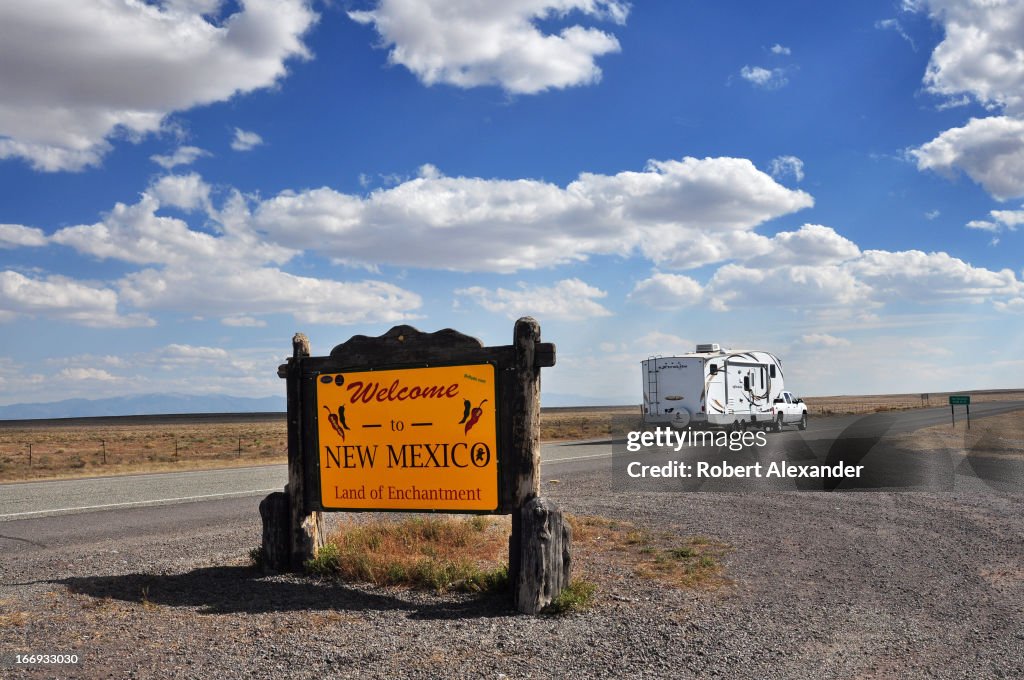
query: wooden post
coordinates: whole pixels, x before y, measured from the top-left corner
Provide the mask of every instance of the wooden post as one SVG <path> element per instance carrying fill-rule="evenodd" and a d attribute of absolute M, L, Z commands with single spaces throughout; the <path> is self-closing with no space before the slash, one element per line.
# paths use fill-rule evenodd
<path fill-rule="evenodd" d="M 101 440 L 102 450 L 102 457 L 104 466 L 107 462 L 106 455 L 105 440 Z"/>
<path fill-rule="evenodd" d="M 564 522 L 562 513 L 552 501 L 536 496 L 519 510 L 522 539 L 518 585 L 513 595 L 517 610 L 522 613 L 538 614 L 557 597 L 570 580 L 571 564 L 571 526 Z"/>
<path fill-rule="evenodd" d="M 309 338 L 303 333 L 297 333 L 293 338 L 293 355 L 287 366 L 288 432 L 288 483 L 286 487 L 290 517 L 290 569 L 300 571 L 307 560 L 313 559 L 323 543 L 322 512 L 306 512 L 305 502 L 302 419 L 301 388 L 301 369 L 302 359 L 310 356 Z"/>
<path fill-rule="evenodd" d="M 28 465 L 31 470 L 32 464 L 32 445 L 30 442 L 28 445 Z"/>
<path fill-rule="evenodd" d="M 264 572 L 275 571 L 279 572 L 286 571 L 290 568 L 290 524 L 289 501 L 287 493 L 283 492 L 273 492 L 264 498 L 259 506 L 263 529 L 262 538 L 262 557 L 261 566 Z"/>
<path fill-rule="evenodd" d="M 517 321 L 514 328 L 515 366 L 515 397 L 512 406 L 513 441 L 520 443 L 518 449 L 512 453 L 516 458 L 514 465 L 517 472 L 514 492 L 515 506 L 521 507 L 540 493 L 540 452 L 539 437 L 540 415 L 540 369 L 535 364 L 535 347 L 540 339 L 540 328 L 538 322 L 530 317 L 523 317 Z"/>
<path fill-rule="evenodd" d="M 554 599 L 568 583 L 571 545 L 571 531 L 563 522 L 562 514 L 555 504 L 540 497 L 540 366 L 553 364 L 553 357 L 538 357 L 536 351 L 540 342 L 540 326 L 532 317 L 523 317 L 516 322 L 514 332 L 515 366 L 511 409 L 513 450 L 509 452 L 516 475 L 513 484 L 512 532 L 509 543 L 509 571 L 514 603 L 520 613 L 537 614 Z"/>

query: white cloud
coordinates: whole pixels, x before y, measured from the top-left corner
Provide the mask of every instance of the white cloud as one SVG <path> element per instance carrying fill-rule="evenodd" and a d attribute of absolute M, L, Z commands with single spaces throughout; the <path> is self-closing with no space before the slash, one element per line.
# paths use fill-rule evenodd
<path fill-rule="evenodd" d="M 251 316 L 241 315 L 223 317 L 220 322 L 224 325 L 232 327 L 266 327 L 266 321 Z"/>
<path fill-rule="evenodd" d="M 631 346 L 638 350 L 669 355 L 684 353 L 695 347 L 695 343 L 677 335 L 658 331 L 650 331 L 632 342 Z"/>
<path fill-rule="evenodd" d="M 191 173 L 186 175 L 169 175 L 159 178 L 150 188 L 150 193 L 159 201 L 160 205 L 176 207 L 188 211 L 199 209 L 209 211 L 211 207 L 210 198 L 211 187 L 196 173 Z"/>
<path fill-rule="evenodd" d="M 972 220 L 965 224 L 968 228 L 987 231 L 995 233 L 1001 232 L 1001 227 L 996 223 L 984 220 Z"/>
<path fill-rule="evenodd" d="M 258 146 L 263 144 L 263 138 L 258 134 L 251 131 L 246 131 L 236 127 L 234 130 L 234 136 L 231 145 L 232 149 L 238 151 L 248 151 Z"/>
<path fill-rule="evenodd" d="M 640 253 L 661 266 L 693 267 L 730 258 L 736 249 L 764 249 L 763 238 L 750 231 L 767 220 L 813 205 L 810 194 L 785 188 L 744 158 L 685 158 L 678 161 L 650 161 L 642 172 L 625 171 L 612 176 L 584 173 L 564 188 L 543 181 L 445 177 L 435 172 L 372 193 L 367 197 L 345 194 L 326 187 L 297 193 L 287 191 L 256 206 L 254 221 L 257 230 L 275 242 L 313 249 L 350 264 L 383 264 L 463 270 L 505 272 L 546 267 L 587 259 L 588 255 Z"/>
<path fill-rule="evenodd" d="M 718 312 L 740 307 L 770 306 L 800 310 L 834 311 L 842 309 L 861 311 L 904 300 L 914 303 L 931 303 L 949 301 L 1002 302 L 1024 291 L 1024 283 L 1009 269 L 994 271 L 973 266 L 946 253 L 926 253 L 919 251 L 860 251 L 856 245 L 822 225 L 806 225 L 798 232 L 782 232 L 771 240 L 772 249 L 767 255 L 747 258 L 745 262 L 727 264 L 718 268 L 703 287 L 696 280 L 660 272 L 637 284 L 630 297 L 656 308 L 673 309 L 701 303 Z"/>
<path fill-rule="evenodd" d="M 5 249 L 19 247 L 36 247 L 46 245 L 47 241 L 45 234 L 41 229 L 12 224 L 0 224 L 0 249 Z"/>
<path fill-rule="evenodd" d="M 346 282 L 293 275 L 273 267 L 254 267 L 243 262 L 224 262 L 203 261 L 187 266 L 169 266 L 162 269 L 146 269 L 128 274 L 118 283 L 122 300 L 140 309 L 157 309 L 227 316 L 286 313 L 304 323 L 342 324 L 392 322 L 409 319 L 422 302 L 420 296 L 392 284 L 378 281 Z"/>
<path fill-rule="evenodd" d="M 927 0 L 918 5 L 926 5 L 932 18 L 944 27 L 945 37 L 932 53 L 923 81 L 930 92 L 949 98 L 965 92 L 989 108 L 1001 108 L 1012 114 L 1024 113 L 1024 4 L 1015 1 L 993 0 Z"/>
<path fill-rule="evenodd" d="M 679 309 L 696 305 L 703 301 L 703 289 L 700 283 L 688 276 L 661 272 L 656 272 L 650 277 L 637 283 L 633 290 L 628 296 L 630 300 L 634 300 L 656 309 Z"/>
<path fill-rule="evenodd" d="M 754 268 L 736 264 L 727 264 L 718 269 L 705 287 L 705 295 L 710 307 L 718 312 L 740 307 L 769 306 L 805 309 L 818 307 L 849 306 L 863 306 L 869 303 L 870 288 L 858 280 L 842 266 L 832 265 L 807 266 L 803 265 L 788 265 L 764 269 Z"/>
<path fill-rule="evenodd" d="M 60 371 L 56 376 L 59 380 L 84 381 L 100 381 L 105 382 L 116 381 L 119 379 L 104 369 L 77 367 L 75 368 L 66 368 Z"/>
<path fill-rule="evenodd" d="M 1020 313 L 1024 313 L 1024 297 L 1019 297 L 1003 301 L 997 301 L 993 304 L 997 310 L 1005 312 Z"/>
<path fill-rule="evenodd" d="M 52 240 L 90 255 L 144 265 L 162 265 L 128 273 L 117 282 L 120 300 L 141 309 L 156 309 L 234 317 L 290 312 L 297 320 L 313 323 L 347 323 L 406 320 L 421 303 L 419 296 L 390 284 L 377 281 L 346 282 L 292 275 L 272 265 L 285 265 L 298 251 L 263 241 L 250 227 L 251 218 L 243 198 L 235 192 L 219 212 L 206 205 L 218 234 L 192 230 L 184 220 L 159 215 L 161 196 L 182 208 L 208 202 L 208 187 L 196 175 L 163 177 L 132 205 L 119 204 L 98 223 L 64 228 L 53 235 Z"/>
<path fill-rule="evenodd" d="M 876 21 L 874 25 L 876 29 L 885 30 L 891 30 L 895 32 L 908 43 L 916 53 L 917 48 L 915 43 L 911 36 L 905 31 L 903 27 L 897 19 L 886 19 Z"/>
<path fill-rule="evenodd" d="M 830 227 L 813 224 L 804 224 L 796 231 L 777 233 L 768 243 L 771 248 L 760 254 L 737 251 L 733 259 L 744 260 L 755 266 L 791 264 L 814 265 L 835 264 L 856 258 L 862 253 L 853 242 L 839 234 Z"/>
<path fill-rule="evenodd" d="M 944 252 L 925 253 L 915 250 L 896 252 L 870 250 L 864 252 L 862 257 L 847 265 L 850 271 L 873 288 L 878 299 L 888 301 L 899 297 L 919 302 L 942 300 L 980 301 L 985 299 L 1020 294 L 1024 286 L 1010 269 L 1004 269 L 997 272 L 973 266 Z"/>
<path fill-rule="evenodd" d="M 501 288 L 492 291 L 481 287 L 472 287 L 454 291 L 458 295 L 468 297 L 490 312 L 503 314 L 513 319 L 528 315 L 543 318 L 567 320 L 579 320 L 595 317 L 611 316 L 611 312 L 596 301 L 606 297 L 607 293 L 578 279 L 574 278 L 559 281 L 552 286 L 528 286 L 520 283 L 520 289 L 512 290 Z"/>
<path fill-rule="evenodd" d="M 114 290 L 77 281 L 61 276 L 51 276 L 44 279 L 31 278 L 9 270 L 0 272 L 0 320 L 14 318 L 21 315 L 36 316 L 66 321 L 94 327 L 113 327 L 152 326 L 154 321 L 141 314 L 122 315 L 117 312 L 118 296 Z"/>
<path fill-rule="evenodd" d="M 770 48 L 771 52 L 776 55 L 791 55 L 792 51 L 790 48 L 777 43 Z"/>
<path fill-rule="evenodd" d="M 201 157 L 212 156 L 209 152 L 194 146 L 180 146 L 170 155 L 152 155 L 150 159 L 165 169 L 170 170 L 179 165 L 189 165 L 193 163 Z"/>
<path fill-rule="evenodd" d="M 496 84 L 512 94 L 532 94 L 549 89 L 591 84 L 600 80 L 601 71 L 595 62 L 595 58 L 620 50 L 618 40 L 609 33 L 579 25 L 566 26 L 557 34 L 544 34 L 536 24 L 539 20 L 566 19 L 575 11 L 588 18 L 625 24 L 630 5 L 619 0 L 506 0 L 502 2 L 478 2 L 474 0 L 380 0 L 372 11 L 350 11 L 347 16 L 360 23 L 373 25 L 380 36 L 382 45 L 389 48 L 388 62 L 409 68 L 425 85 L 443 83 L 465 88 Z"/>
<path fill-rule="evenodd" d="M 1024 196 L 1024 120 L 1001 116 L 980 119 L 972 118 L 965 126 L 947 130 L 931 141 L 908 153 L 916 159 L 918 169 L 935 171 L 951 177 L 957 170 L 961 170 L 999 201 Z"/>
<path fill-rule="evenodd" d="M 185 363 L 190 364 L 223 361 L 229 357 L 229 353 L 223 348 L 172 343 L 161 349 L 160 358 L 163 364 L 176 364 Z"/>
<path fill-rule="evenodd" d="M 815 333 L 813 334 L 806 334 L 801 336 L 800 341 L 803 345 L 809 346 L 829 348 L 839 347 L 843 347 L 851 345 L 850 341 L 846 339 L 823 333 Z"/>
<path fill-rule="evenodd" d="M 941 215 L 941 212 L 937 209 L 927 211 L 924 215 L 925 218 L 930 221 L 935 219 Z"/>
<path fill-rule="evenodd" d="M 112 258 L 139 264 L 159 263 L 187 267 L 205 261 L 240 261 L 258 264 L 287 262 L 296 251 L 262 242 L 248 228 L 232 228 L 230 220 L 221 224 L 225 233 L 220 236 L 193 230 L 181 219 L 158 215 L 162 197 L 176 207 L 194 207 L 208 201 L 209 187 L 196 175 L 163 177 L 141 196 L 138 203 L 131 205 L 120 203 L 98 223 L 69 227 L 59 230 L 51 237 L 52 241 L 103 259 Z M 231 207 L 222 217 L 229 220 Z"/>
<path fill-rule="evenodd" d="M 1024 210 L 991 210 L 990 215 L 1001 224 L 1011 231 L 1015 231 L 1018 226 L 1024 223 Z"/>
<path fill-rule="evenodd" d="M 789 155 L 785 155 L 774 158 L 770 163 L 770 174 L 777 179 L 781 179 L 791 175 L 797 183 L 804 179 L 803 164 L 802 160 L 795 156 Z"/>
<path fill-rule="evenodd" d="M 23 157 L 38 171 L 77 170 L 99 163 L 111 147 L 110 139 L 121 136 L 136 137 L 157 131 L 167 114 L 271 86 L 285 76 L 287 59 L 309 57 L 301 37 L 317 18 L 304 0 L 244 0 L 239 10 L 229 16 L 218 16 L 220 3 L 177 0 L 160 6 L 139 2 L 107 2 L 99 0 L 6 0 L 0 4 L 0 89 L 4 94 L 0 109 L 0 157 Z"/>
<path fill-rule="evenodd" d="M 740 76 L 757 87 L 769 90 L 779 89 L 788 83 L 788 79 L 786 75 L 785 69 L 777 68 L 768 69 L 763 67 L 746 65 L 740 69 Z"/>

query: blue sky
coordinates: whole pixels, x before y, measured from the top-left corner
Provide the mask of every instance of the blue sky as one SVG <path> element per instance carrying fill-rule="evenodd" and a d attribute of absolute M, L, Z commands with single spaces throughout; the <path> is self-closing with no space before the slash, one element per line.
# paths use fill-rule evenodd
<path fill-rule="evenodd" d="M 713 3 L 586 0 L 307 2 L 297 0 L 13 1 L 0 5 L 0 404 L 168 391 L 264 396 L 284 391 L 275 373 L 295 331 L 306 331 L 319 355 L 356 333 L 378 334 L 403 321 L 429 331 L 451 326 L 496 345 L 510 342 L 513 319 L 530 313 L 559 349 L 558 366 L 544 372 L 544 393 L 614 403 L 639 402 L 641 358 L 690 351 L 697 341 L 766 349 L 782 357 L 792 389 L 810 395 L 1020 387 L 1024 384 L 1024 283 L 1020 227 L 1024 213 L 1024 5 L 1012 2 Z"/>

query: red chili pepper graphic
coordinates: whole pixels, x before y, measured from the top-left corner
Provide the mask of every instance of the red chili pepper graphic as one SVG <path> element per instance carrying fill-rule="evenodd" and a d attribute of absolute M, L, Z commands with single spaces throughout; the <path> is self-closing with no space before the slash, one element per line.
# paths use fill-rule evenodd
<path fill-rule="evenodd" d="M 333 429 L 339 434 L 343 442 L 345 439 L 345 434 L 337 415 L 331 412 L 329 408 L 325 405 L 323 408 L 328 411 L 328 420 Z"/>
<path fill-rule="evenodd" d="M 482 405 L 488 401 L 486 399 L 481 402 L 480 406 L 473 408 L 469 420 L 466 422 L 465 429 L 466 434 L 478 421 L 483 414 Z"/>

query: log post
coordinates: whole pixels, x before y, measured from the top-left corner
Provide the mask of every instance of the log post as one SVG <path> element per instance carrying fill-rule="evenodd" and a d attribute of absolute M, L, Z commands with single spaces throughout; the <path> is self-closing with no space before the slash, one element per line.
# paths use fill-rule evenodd
<path fill-rule="evenodd" d="M 554 364 L 553 346 L 540 345 L 540 325 L 532 317 L 522 317 L 515 323 L 513 344 L 515 355 L 511 410 L 512 425 L 510 458 L 515 474 L 512 486 L 512 531 L 509 542 L 509 571 L 514 603 L 519 612 L 537 614 L 554 599 L 568 583 L 571 545 L 571 530 L 563 521 L 561 512 L 554 503 L 540 497 L 540 367 Z M 540 346 L 550 355 L 538 356 Z"/>
<path fill-rule="evenodd" d="M 302 359 L 310 356 L 310 345 L 308 337 L 302 333 L 296 333 L 292 340 L 293 354 L 287 365 L 288 469 L 288 483 L 286 487 L 290 517 L 290 570 L 300 571 L 307 560 L 313 559 L 323 543 L 322 512 L 307 512 L 305 505 L 305 490 L 301 395 Z"/>
<path fill-rule="evenodd" d="M 290 516 L 288 495 L 284 492 L 272 492 L 262 500 L 259 506 L 263 529 L 262 538 L 262 561 L 261 566 L 264 572 L 274 571 L 279 572 L 287 571 L 290 567 Z"/>
<path fill-rule="evenodd" d="M 517 320 L 514 329 L 516 395 L 512 405 L 513 414 L 512 423 L 513 430 L 512 439 L 519 444 L 513 452 L 516 475 L 514 493 L 516 506 L 521 507 L 540 492 L 540 447 L 539 440 L 540 418 L 540 370 L 535 361 L 535 349 L 540 339 L 540 327 L 537 321 L 531 317 L 524 317 Z"/>
<path fill-rule="evenodd" d="M 521 551 L 518 584 L 513 594 L 516 608 L 520 613 L 535 614 L 539 613 L 554 600 L 569 583 L 571 572 L 571 526 L 564 522 L 562 513 L 554 503 L 541 497 L 534 497 L 516 513 L 520 517 L 521 537 Z"/>

